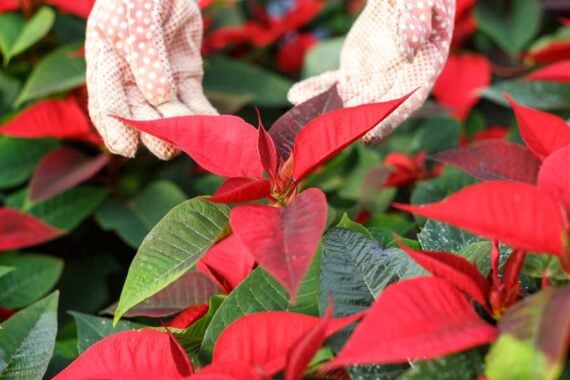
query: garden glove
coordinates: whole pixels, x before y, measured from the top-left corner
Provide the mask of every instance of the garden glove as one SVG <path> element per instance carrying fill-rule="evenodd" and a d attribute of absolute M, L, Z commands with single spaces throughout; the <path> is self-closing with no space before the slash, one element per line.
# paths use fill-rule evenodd
<path fill-rule="evenodd" d="M 195 0 L 97 0 L 88 21 L 86 40 L 87 82 L 89 97 L 89 112 L 94 124 L 111 152 L 132 158 L 137 151 L 139 140 L 160 159 L 170 159 L 178 153 L 175 148 L 161 140 L 132 128 L 112 116 L 141 120 L 197 114 L 218 114 L 204 96 L 202 87 L 203 67 L 200 53 L 203 29 L 200 10 Z"/>
<path fill-rule="evenodd" d="M 288 95 L 290 101 L 294 104 L 298 104 L 319 94 L 336 84 L 345 106 L 355 106 L 363 104 L 392 100 L 403 96 L 417 89 L 415 93 L 390 116 L 364 137 L 364 141 L 368 143 L 381 141 L 425 102 L 434 83 L 443 68 L 448 55 L 453 30 L 455 9 L 455 0 L 368 0 L 367 4 L 348 34 L 341 53 L 339 70 L 325 72 L 319 76 L 307 79 L 293 86 Z"/>

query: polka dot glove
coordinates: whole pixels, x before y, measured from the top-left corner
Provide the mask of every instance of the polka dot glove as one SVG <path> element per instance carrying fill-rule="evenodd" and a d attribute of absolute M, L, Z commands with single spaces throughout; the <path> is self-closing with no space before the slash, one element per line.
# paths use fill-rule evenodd
<path fill-rule="evenodd" d="M 196 114 L 218 114 L 203 95 L 202 84 L 203 71 L 200 51 L 203 31 L 200 9 L 194 0 L 97 0 L 88 22 L 86 41 L 87 83 L 89 98 L 89 112 L 95 125 L 111 152 L 132 158 L 137 151 L 139 140 L 160 159 L 170 159 L 178 153 L 172 146 L 152 136 L 136 131 L 110 115 L 141 120 Z"/>
<path fill-rule="evenodd" d="M 395 99 L 419 89 L 390 116 L 364 137 L 364 141 L 370 143 L 381 141 L 406 119 L 413 112 L 423 105 L 447 58 L 453 30 L 455 7 L 455 0 L 368 0 L 368 3 L 348 34 L 341 53 L 339 71 L 330 71 L 296 84 L 289 92 L 289 100 L 296 105 L 326 90 L 336 83 L 340 94 L 346 106 L 352 106 Z"/>

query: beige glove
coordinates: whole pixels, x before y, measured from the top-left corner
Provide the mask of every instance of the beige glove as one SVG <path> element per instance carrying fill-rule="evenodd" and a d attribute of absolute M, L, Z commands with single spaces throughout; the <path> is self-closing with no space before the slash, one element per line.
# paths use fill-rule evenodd
<path fill-rule="evenodd" d="M 200 52 L 203 32 L 200 9 L 194 0 L 98 0 L 95 5 L 88 21 L 86 40 L 87 84 L 89 96 L 89 112 L 95 125 L 111 152 L 132 158 L 137 151 L 139 139 L 160 159 L 169 159 L 178 153 L 172 146 L 150 135 L 142 134 L 114 118 L 110 115 L 141 120 L 196 114 L 218 114 L 203 95 L 202 84 L 203 70 Z"/>
<path fill-rule="evenodd" d="M 349 32 L 341 52 L 340 67 L 338 71 L 330 71 L 296 84 L 289 92 L 289 100 L 294 104 L 298 104 L 326 90 L 336 83 L 345 106 L 352 106 L 395 99 L 419 89 L 416 93 L 403 104 L 389 117 L 363 138 L 366 143 L 380 142 L 424 103 L 447 58 L 453 31 L 455 8 L 455 0 L 368 0 L 367 5 Z"/>

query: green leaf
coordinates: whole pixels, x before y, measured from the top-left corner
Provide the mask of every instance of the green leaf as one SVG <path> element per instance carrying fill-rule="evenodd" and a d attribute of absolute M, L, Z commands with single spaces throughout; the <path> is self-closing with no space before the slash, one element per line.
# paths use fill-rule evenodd
<path fill-rule="evenodd" d="M 306 53 L 302 75 L 304 79 L 321 74 L 327 71 L 336 70 L 339 68 L 340 62 L 340 52 L 346 38 L 342 37 L 321 41 Z"/>
<path fill-rule="evenodd" d="M 16 139 L 4 136 L 0 136 L 0 189 L 9 188 L 20 185 L 26 181 L 31 175 L 40 159 L 51 150 L 57 147 L 58 143 L 54 140 L 34 139 L 35 140 L 20 139 Z"/>
<path fill-rule="evenodd" d="M 567 110 L 570 106 L 570 84 L 551 82 L 536 81 L 516 80 L 503 81 L 485 89 L 480 94 L 482 97 L 500 105 L 511 108 L 503 94 L 506 92 L 517 102 L 529 107 L 545 110 Z"/>
<path fill-rule="evenodd" d="M 89 315 L 77 312 L 69 312 L 75 320 L 77 327 L 77 348 L 79 353 L 83 352 L 93 344 L 112 334 L 123 331 L 140 329 L 146 326 L 144 325 L 128 321 L 121 321 L 114 327 L 111 319 Z"/>
<path fill-rule="evenodd" d="M 169 212 L 154 228 L 144 240 L 131 265 L 127 276 L 115 315 L 115 324 L 127 310 L 160 291 L 191 269 L 202 256 L 225 232 L 228 222 L 229 209 L 226 205 L 215 204 L 196 197 L 179 205 Z"/>
<path fill-rule="evenodd" d="M 433 154 L 457 147 L 461 136 L 462 130 L 461 124 L 457 120 L 443 116 L 438 116 L 427 119 L 419 125 L 418 130 L 411 143 L 411 150 L 416 153 L 424 151 L 429 154 Z"/>
<path fill-rule="evenodd" d="M 421 231 L 417 236 L 423 250 L 434 251 L 441 251 L 456 252 L 463 249 L 471 244 L 482 240 L 481 238 L 464 231 L 443 223 L 432 220 L 428 220 Z"/>
<path fill-rule="evenodd" d="M 11 58 L 23 52 L 33 45 L 47 34 L 52 27 L 55 19 L 55 12 L 50 7 L 41 7 L 28 22 L 24 22 L 18 14 L 10 13 L 0 14 L 0 49 L 4 57 L 4 64 L 7 65 Z"/>
<path fill-rule="evenodd" d="M 347 371 L 351 379 L 356 380 L 394 380 L 399 379 L 402 374 L 405 370 L 410 367 L 407 365 L 369 365 L 365 366 L 356 366 L 348 367 Z"/>
<path fill-rule="evenodd" d="M 21 86 L 20 82 L 16 79 L 0 71 L 0 123 L 2 122 L 2 118 L 11 110 L 12 104 L 16 98 L 20 90 Z"/>
<path fill-rule="evenodd" d="M 489 379 L 557 379 L 562 372 L 567 354 L 568 327 L 570 322 L 570 286 L 558 289 L 548 287 L 526 298 L 505 312 L 501 318 L 498 327 L 501 333 L 501 337 L 492 347 L 487 357 L 487 367 L 486 374 Z"/>
<path fill-rule="evenodd" d="M 49 292 L 59 279 L 63 270 L 63 260 L 50 256 L 38 254 L 30 254 L 6 253 L 0 256 L 0 265 L 4 266 L 13 267 L 13 271 L 4 276 L 0 277 L 0 305 L 9 308 L 22 308 L 36 301 Z"/>
<path fill-rule="evenodd" d="M 465 352 L 430 361 L 414 362 L 413 367 L 401 376 L 399 380 L 420 380 L 427 379 L 450 380 L 471 380 L 476 379 L 484 372 L 484 362 L 482 354 L 478 349 Z"/>
<path fill-rule="evenodd" d="M 144 238 L 168 211 L 186 199 L 186 195 L 175 185 L 168 181 L 156 181 L 150 185 L 135 197 L 128 201 L 124 202 L 116 200 L 108 200 L 99 210 L 95 216 L 99 224 L 103 229 L 116 231 L 123 241 L 134 248 L 138 248 L 142 242 Z"/>
<path fill-rule="evenodd" d="M 105 199 L 107 195 L 107 191 L 99 187 L 85 185 L 74 188 L 47 200 L 37 203 L 27 203 L 27 191 L 22 191 L 13 195 L 7 199 L 7 206 L 18 208 L 38 217 L 48 224 L 63 230 L 70 231 L 74 229 L 97 209 Z"/>
<path fill-rule="evenodd" d="M 4 277 L 7 274 L 15 270 L 15 268 L 3 266 L 0 266 L 0 278 Z M 6 254 L 7 253 L 3 254 L 6 255 Z"/>
<path fill-rule="evenodd" d="M 291 304 L 288 294 L 282 286 L 266 272 L 260 268 L 255 269 L 224 301 L 214 316 L 206 331 L 199 356 L 210 359 L 215 342 L 224 329 L 233 322 L 243 316 L 254 313 L 268 311 L 292 311 L 315 316 L 319 314 L 318 304 L 319 296 L 319 280 L 320 248 L 301 285 L 297 298 L 297 304 Z"/>
<path fill-rule="evenodd" d="M 213 93 L 218 95 L 223 94 L 227 96 L 233 96 L 243 99 L 250 98 L 252 104 L 259 106 L 278 107 L 289 105 L 287 98 L 287 93 L 293 82 L 278 75 L 268 71 L 241 61 L 231 59 L 220 56 L 214 56 L 209 58 L 205 65 L 204 88 L 206 93 Z"/>
<path fill-rule="evenodd" d="M 398 249 L 382 249 L 377 241 L 357 232 L 344 229 L 335 228 L 325 236 L 323 244 L 324 248 L 321 260 L 320 277 L 321 307 L 323 311 L 332 295 L 334 306 L 333 316 L 340 317 L 351 315 L 366 310 L 374 301 L 386 286 L 403 278 L 415 277 L 422 270 L 404 252 Z"/>
<path fill-rule="evenodd" d="M 542 14 L 541 4 L 539 0 L 482 0 L 477 2 L 475 13 L 479 29 L 494 40 L 497 44 L 514 57 L 525 48 L 537 33 L 539 31 Z"/>
<path fill-rule="evenodd" d="M 201 318 L 189 327 L 185 329 L 180 329 L 168 328 L 168 330 L 172 332 L 176 339 L 188 354 L 197 354 L 207 329 L 216 313 L 226 297 L 224 296 L 214 296 L 210 299 L 208 312 Z"/>
<path fill-rule="evenodd" d="M 0 325 L 0 378 L 7 379 L 41 379 L 46 370 L 53 352 L 57 330 L 57 315 L 58 291 L 50 295 L 19 312 Z"/>
<path fill-rule="evenodd" d="M 367 237 L 368 238 L 372 239 L 372 234 L 362 225 L 351 220 L 346 213 L 344 213 L 340 221 L 336 226 L 336 228 L 339 228 L 347 230 L 361 234 Z"/>
<path fill-rule="evenodd" d="M 74 43 L 62 47 L 45 56 L 35 67 L 26 82 L 21 92 L 15 102 L 15 106 L 20 106 L 25 102 L 72 89 L 85 83 L 85 59 L 77 52 L 81 48 L 81 44 Z"/>

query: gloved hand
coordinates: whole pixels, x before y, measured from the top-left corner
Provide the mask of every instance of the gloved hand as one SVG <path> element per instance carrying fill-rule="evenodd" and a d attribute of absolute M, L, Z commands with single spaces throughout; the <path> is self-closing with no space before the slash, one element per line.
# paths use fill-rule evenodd
<path fill-rule="evenodd" d="M 367 4 L 348 34 L 341 53 L 339 70 L 327 72 L 296 84 L 289 92 L 289 100 L 294 104 L 298 104 L 323 92 L 336 83 L 340 95 L 346 107 L 395 99 L 419 89 L 391 115 L 363 138 L 367 143 L 378 142 L 383 139 L 424 103 L 447 58 L 454 25 L 455 0 L 368 0 Z"/>
<path fill-rule="evenodd" d="M 196 114 L 218 114 L 203 94 L 202 85 L 203 70 L 200 52 L 203 32 L 200 9 L 194 0 L 97 0 L 88 21 L 86 40 L 87 84 L 89 96 L 89 112 L 95 125 L 111 152 L 132 158 L 137 150 L 139 139 L 160 159 L 170 159 L 179 152 L 172 146 L 150 135 L 141 134 L 110 115 L 141 120 Z"/>

